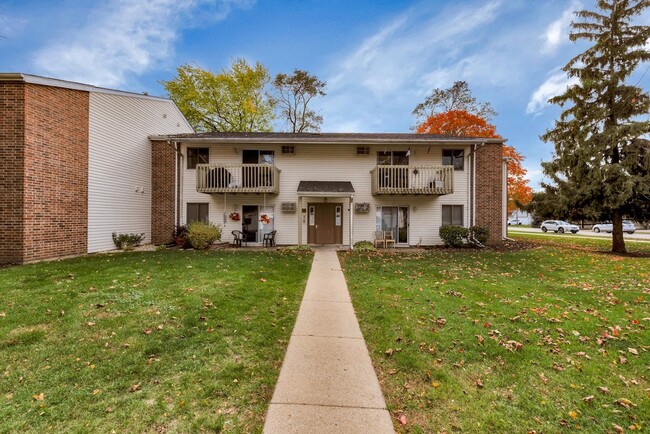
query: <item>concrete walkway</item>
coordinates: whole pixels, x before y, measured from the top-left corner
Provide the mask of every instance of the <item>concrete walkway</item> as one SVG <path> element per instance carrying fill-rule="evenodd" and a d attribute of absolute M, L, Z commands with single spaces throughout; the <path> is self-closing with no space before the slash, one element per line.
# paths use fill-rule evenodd
<path fill-rule="evenodd" d="M 264 433 L 394 433 L 393 426 L 358 323 L 335 249 L 323 247 L 316 249 L 313 263 L 300 309 L 265 422 Z"/>

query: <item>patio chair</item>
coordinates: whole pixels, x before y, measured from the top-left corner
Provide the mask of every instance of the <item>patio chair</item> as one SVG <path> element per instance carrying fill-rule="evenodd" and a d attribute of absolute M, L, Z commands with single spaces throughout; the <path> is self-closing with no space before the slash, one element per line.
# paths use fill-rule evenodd
<path fill-rule="evenodd" d="M 269 233 L 264 234 L 263 237 L 263 246 L 267 246 L 271 247 L 275 246 L 275 236 L 278 230 L 274 230 Z"/>
<path fill-rule="evenodd" d="M 376 231 L 374 232 L 375 236 L 373 242 L 376 249 L 380 245 L 378 244 L 383 244 L 384 249 L 386 246 L 386 242 L 383 231 Z"/>
<path fill-rule="evenodd" d="M 387 248 L 390 247 L 391 242 L 394 248 L 395 246 L 396 241 L 395 238 L 393 236 L 393 230 L 384 232 L 384 239 L 385 245 Z"/>
<path fill-rule="evenodd" d="M 233 243 L 234 246 L 238 247 L 242 247 L 242 242 L 244 239 L 242 231 L 236 230 L 232 230 L 232 234 L 234 238 Z"/>

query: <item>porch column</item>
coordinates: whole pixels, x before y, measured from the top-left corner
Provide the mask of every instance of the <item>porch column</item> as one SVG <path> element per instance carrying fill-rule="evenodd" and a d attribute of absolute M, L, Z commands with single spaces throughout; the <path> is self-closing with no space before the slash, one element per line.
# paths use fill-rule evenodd
<path fill-rule="evenodd" d="M 303 218 L 303 196 L 299 196 L 298 199 L 298 245 L 302 245 L 303 244 L 302 240 Z"/>
<path fill-rule="evenodd" d="M 349 199 L 349 244 L 351 249 L 353 249 L 354 231 L 354 227 L 353 222 L 354 224 L 353 214 L 354 210 L 353 209 L 353 196 L 350 196 Z"/>

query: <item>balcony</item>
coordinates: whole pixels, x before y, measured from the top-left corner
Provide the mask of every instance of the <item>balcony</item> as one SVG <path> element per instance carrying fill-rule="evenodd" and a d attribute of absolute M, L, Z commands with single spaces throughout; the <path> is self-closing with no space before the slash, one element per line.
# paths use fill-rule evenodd
<path fill-rule="evenodd" d="M 454 170 L 453 166 L 428 166 L 394 165 L 381 165 L 376 167 L 371 171 L 372 195 L 443 195 L 453 193 L 453 178 Z"/>
<path fill-rule="evenodd" d="M 202 193 L 262 193 L 279 194 L 279 182 L 280 170 L 273 165 L 265 164 L 196 164 L 196 191 Z"/>

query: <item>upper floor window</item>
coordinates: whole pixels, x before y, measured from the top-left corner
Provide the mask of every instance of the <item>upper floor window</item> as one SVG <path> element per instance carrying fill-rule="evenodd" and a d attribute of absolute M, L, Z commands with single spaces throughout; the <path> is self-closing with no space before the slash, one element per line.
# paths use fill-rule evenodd
<path fill-rule="evenodd" d="M 453 165 L 455 170 L 464 170 L 464 150 L 460 150 L 456 149 L 450 150 L 449 149 L 445 150 L 443 148 L 442 153 L 442 165 Z"/>
<path fill-rule="evenodd" d="M 377 152 L 377 165 L 409 165 L 409 151 L 383 151 Z"/>
<path fill-rule="evenodd" d="M 270 150 L 242 150 L 242 164 L 265 164 L 274 165 L 274 151 Z"/>
<path fill-rule="evenodd" d="M 197 164 L 209 164 L 209 148 L 191 148 L 187 147 L 187 169 L 195 169 Z"/>

